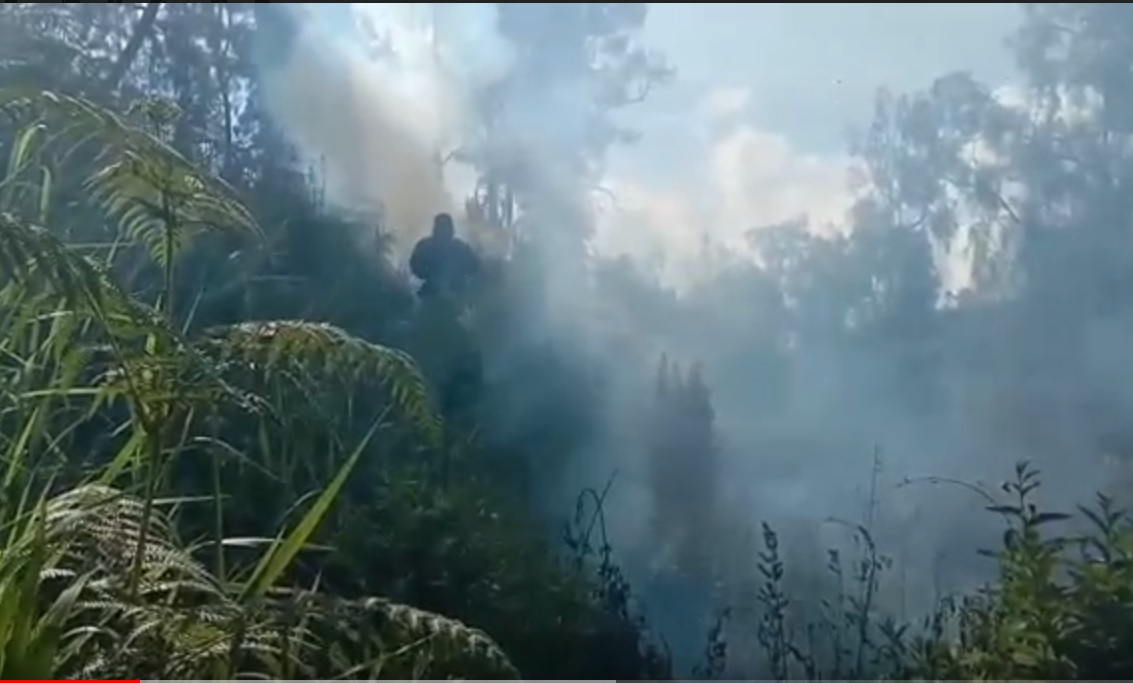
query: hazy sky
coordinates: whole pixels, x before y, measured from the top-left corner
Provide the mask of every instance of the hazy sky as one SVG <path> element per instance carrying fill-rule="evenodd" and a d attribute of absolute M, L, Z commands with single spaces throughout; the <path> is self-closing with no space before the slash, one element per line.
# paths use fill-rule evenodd
<path fill-rule="evenodd" d="M 686 93 L 725 87 L 750 88 L 756 117 L 765 126 L 788 135 L 794 144 L 812 151 L 841 151 L 846 119 L 867 117 L 876 88 L 883 85 L 899 90 L 921 88 L 943 72 L 962 69 L 992 80 L 1004 79 L 1011 71 L 1011 59 L 1002 46 L 1005 35 L 1012 29 L 1019 9 L 1010 3 L 771 3 L 725 4 L 652 4 L 644 39 L 666 53 L 679 70 L 679 92 L 670 102 L 681 100 Z"/>
<path fill-rule="evenodd" d="M 677 70 L 676 83 L 653 93 L 647 102 L 626 113 L 626 122 L 644 135 L 639 145 L 615 152 L 604 185 L 617 202 L 605 201 L 594 246 L 606 253 L 646 253 L 661 269 L 687 271 L 688 257 L 698 254 L 705 237 L 717 244 L 738 247 L 749 229 L 806 215 L 820 225 L 839 225 L 851 201 L 847 188 L 849 127 L 869 123 L 875 93 L 881 86 L 902 93 L 929 86 L 934 78 L 955 70 L 968 70 L 994 86 L 1008 85 L 1014 65 L 1003 43 L 1019 17 L 1018 5 L 1005 3 L 754 3 L 744 4 L 652 3 L 643 37 L 645 44 L 662 52 Z M 499 56 L 490 39 L 480 40 L 481 31 L 491 31 L 494 20 L 485 4 L 445 5 L 448 12 L 461 12 L 459 21 L 478 42 L 461 50 L 464 59 Z M 426 21 L 431 16 L 422 4 L 355 5 L 388 29 L 411 15 Z M 414 97 L 407 109 L 423 114 L 430 97 Z M 473 19 L 486 21 L 483 27 L 468 29 Z"/>
<path fill-rule="evenodd" d="M 616 154 L 609 182 L 617 191 L 621 207 L 602 233 L 603 247 L 619 251 L 648 238 L 659 252 L 686 253 L 697 246 L 704 232 L 719 240 L 734 241 L 748 228 L 810 213 L 820 221 L 836 222 L 849 202 L 843 187 L 847 172 L 845 155 L 850 124 L 868 124 L 875 94 L 881 86 L 900 92 L 923 88 L 948 71 L 969 70 L 991 85 L 1008 84 L 1014 67 L 1004 42 L 1020 15 L 1016 3 L 767 3 L 733 4 L 651 3 L 644 40 L 665 54 L 678 71 L 676 84 L 657 93 L 629 119 L 645 136 L 637 148 Z"/>
<path fill-rule="evenodd" d="M 1018 9 L 1013 3 L 934 2 L 872 3 L 803 3 L 770 2 L 729 4 L 655 3 L 650 10 L 645 39 L 665 52 L 680 72 L 680 93 L 723 87 L 750 88 L 759 122 L 790 136 L 795 144 L 817 151 L 841 151 L 845 119 L 866 117 L 878 86 L 906 89 L 922 87 L 944 72 L 959 69 L 972 70 L 979 76 L 999 80 L 1011 74 L 1012 62 L 1003 46 L 1004 36 L 1013 29 Z"/>

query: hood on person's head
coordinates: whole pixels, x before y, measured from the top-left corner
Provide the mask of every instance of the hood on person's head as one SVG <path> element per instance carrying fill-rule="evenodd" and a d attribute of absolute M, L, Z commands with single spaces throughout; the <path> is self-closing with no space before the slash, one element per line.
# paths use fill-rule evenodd
<path fill-rule="evenodd" d="M 439 213 L 434 217 L 432 233 L 434 237 L 443 240 L 449 240 L 453 239 L 455 232 L 454 223 L 450 214 L 444 213 Z"/>

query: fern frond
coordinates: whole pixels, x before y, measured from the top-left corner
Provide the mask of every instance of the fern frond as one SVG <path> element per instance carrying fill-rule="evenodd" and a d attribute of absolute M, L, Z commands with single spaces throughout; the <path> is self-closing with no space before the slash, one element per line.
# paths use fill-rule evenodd
<path fill-rule="evenodd" d="M 272 406 L 260 396 L 235 386 L 226 380 L 216 364 L 192 346 L 184 345 L 175 353 L 167 355 L 142 354 L 122 357 L 116 361 L 111 369 L 94 379 L 98 401 L 108 401 L 118 398 L 130 398 L 148 406 L 179 406 L 183 408 L 198 406 L 216 407 L 223 405 L 233 407 L 248 413 L 266 414 L 272 412 Z"/>
<path fill-rule="evenodd" d="M 16 284 L 22 288 L 47 288 L 62 299 L 71 310 L 85 310 L 99 318 L 111 333 L 122 338 L 135 338 L 152 334 L 162 334 L 167 328 L 153 310 L 138 302 L 118 287 L 100 265 L 70 249 L 46 229 L 24 223 L 8 213 L 0 213 L 0 284 Z M 7 288 L 8 303 L 12 304 L 13 291 Z"/>
<path fill-rule="evenodd" d="M 46 289 L 62 300 L 66 308 L 85 312 L 101 324 L 109 336 L 123 343 L 146 338 L 159 340 L 158 347 L 166 350 L 164 355 L 154 355 L 141 351 L 134 355 L 121 348 L 109 371 L 100 380 L 100 401 L 128 395 L 138 400 L 208 403 L 222 401 L 251 412 L 266 409 L 267 405 L 252 394 L 240 390 L 225 382 L 215 364 L 182 338 L 156 311 L 131 297 L 116 284 L 102 266 L 70 249 L 46 229 L 24 224 L 11 215 L 0 213 L 0 283 L 9 280 L 0 294 L 0 300 L 13 307 L 33 289 Z"/>
<path fill-rule="evenodd" d="M 346 600 L 318 594 L 304 596 L 308 608 L 316 623 L 312 628 L 329 649 L 356 649 L 370 641 L 403 645 L 408 651 L 414 644 L 426 654 L 431 668 L 442 669 L 444 673 L 457 672 L 479 678 L 515 680 L 520 678 L 520 674 L 503 650 L 489 635 L 454 619 L 382 598 L 374 597 L 357 600 Z M 442 671 L 430 670 L 429 674 L 438 675 Z"/>
<path fill-rule="evenodd" d="M 259 235 L 260 229 L 251 215 L 239 202 L 219 192 L 192 166 L 173 163 L 152 153 L 127 150 L 122 153 L 123 158 L 106 166 L 88 179 L 85 187 L 108 215 L 116 219 L 127 237 L 145 245 L 154 260 L 162 266 L 166 265 L 170 254 L 179 253 L 189 244 L 193 235 L 201 230 L 218 229 L 234 229 Z"/>
<path fill-rule="evenodd" d="M 414 359 L 405 352 L 363 340 L 329 324 L 282 320 L 244 323 L 210 329 L 205 344 L 218 351 L 227 359 L 242 363 L 250 369 L 266 372 L 283 370 L 339 376 L 348 381 L 372 380 L 384 383 L 396 405 L 433 441 L 439 438 L 439 420 L 431 409 L 425 381 Z"/>
<path fill-rule="evenodd" d="M 86 564 L 95 563 L 109 583 L 125 586 L 134 551 L 144 526 L 148 528 L 144 553 L 143 575 L 149 584 L 164 583 L 219 598 L 224 595 L 223 588 L 204 567 L 192 560 L 180 547 L 175 538 L 172 521 L 158 511 L 147 516 L 142 502 L 111 487 L 91 484 L 71 489 L 51 499 L 46 506 L 46 527 L 49 541 L 64 543 Z"/>
<path fill-rule="evenodd" d="M 280 633 L 268 615 L 249 615 L 234 601 L 221 580 L 211 574 L 183 548 L 176 537 L 172 521 L 159 510 L 146 514 L 144 502 L 113 488 L 99 485 L 85 485 L 56 496 L 46 504 L 44 517 L 48 544 L 63 551 L 51 576 L 65 580 L 81 575 L 91 577 L 85 582 L 81 605 L 84 613 L 97 615 L 97 621 L 110 628 L 99 630 L 96 637 L 74 645 L 87 648 L 85 672 L 89 674 L 137 676 L 138 670 L 157 677 L 197 677 L 213 663 L 223 662 L 235 654 L 275 654 Z M 135 551 L 145 529 L 140 587 L 136 592 L 129 590 Z"/>
<path fill-rule="evenodd" d="M 165 241 L 172 236 L 176 246 L 184 246 L 194 232 L 204 229 L 219 229 L 248 233 L 262 239 L 265 234 L 251 213 L 237 198 L 235 190 L 218 177 L 204 173 L 178 152 L 160 139 L 109 110 L 82 98 L 41 90 L 10 88 L 0 90 L 0 109 L 24 118 L 31 112 L 48 121 L 61 123 L 64 129 L 53 137 L 55 142 L 71 143 L 70 153 L 87 144 L 98 145 L 97 157 L 103 165 L 86 182 L 87 188 L 109 216 L 117 220 L 127 235 L 146 244 L 154 258 L 163 264 L 171 252 L 165 248 Z M 164 231 L 175 230 L 171 236 Z"/>
<path fill-rule="evenodd" d="M 126 677 L 191 679 L 241 676 L 241 668 L 260 673 L 316 678 L 372 678 L 385 667 L 408 659 L 410 668 L 424 667 L 423 673 L 494 679 L 520 679 L 515 666 L 490 636 L 459 621 L 380 598 L 348 600 L 307 592 L 295 599 L 274 597 L 254 607 L 239 604 L 220 578 L 214 577 L 179 544 L 172 520 L 159 509 L 147 512 L 144 502 L 111 487 L 87 484 L 52 498 L 42 507 L 41 523 L 30 524 L 58 559 L 42 572 L 43 579 L 79 590 L 79 598 L 64 629 L 65 674 L 102 678 Z M 133 552 L 144 533 L 142 592 L 130 591 Z"/>

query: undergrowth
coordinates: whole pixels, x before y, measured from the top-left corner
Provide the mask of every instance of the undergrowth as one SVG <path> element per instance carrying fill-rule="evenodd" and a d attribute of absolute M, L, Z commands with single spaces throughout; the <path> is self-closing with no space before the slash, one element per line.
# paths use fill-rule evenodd
<path fill-rule="evenodd" d="M 758 606 L 753 638 L 748 625 L 729 629 L 724 612 L 719 626 L 711 631 L 700 678 L 766 677 L 776 680 L 1038 680 L 1118 679 L 1129 675 L 1133 611 L 1133 576 L 1130 571 L 1133 530 L 1129 514 L 1101 493 L 1092 506 L 1079 506 L 1074 514 L 1044 510 L 1033 501 L 1040 485 L 1039 472 L 1026 463 L 1019 463 L 1013 479 L 1002 484 L 998 499 L 985 507 L 1005 525 L 1001 547 L 978 552 L 998 567 L 998 578 L 972 596 L 942 596 L 936 609 L 918 623 L 899 623 L 885 614 L 876 600 L 891 563 L 878 550 L 865 526 L 853 528 L 863 555 L 848 567 L 840 553 L 830 550 L 827 571 L 838 590 L 834 596 L 821 599 L 817 617 L 809 608 L 816 600 L 813 595 L 791 594 L 784 582 L 790 571 L 782 556 L 778 534 L 764 524 L 757 568 L 761 578 L 754 592 Z M 752 641 L 760 654 L 752 661 Z M 1071 523 L 1080 521 L 1083 531 L 1077 531 Z"/>
<path fill-rule="evenodd" d="M 452 428 L 435 412 L 426 381 L 410 354 L 353 336 L 334 325 L 302 320 L 249 320 L 203 327 L 192 320 L 196 302 L 181 299 L 183 256 L 204 232 L 243 241 L 254 251 L 265 233 L 231 187 L 188 161 L 163 140 L 179 112 L 160 101 L 148 101 L 121 116 L 83 99 L 38 90 L 0 92 L 0 111 L 14 131 L 0 209 L 0 398 L 0 446 L 3 450 L 0 567 L 0 673 L 5 678 L 236 678 L 246 676 L 380 678 L 514 678 L 556 670 L 584 677 L 600 666 L 636 676 L 646 649 L 625 613 L 612 611 L 588 560 L 571 567 L 508 510 L 491 485 L 453 451 Z M 79 223 L 44 228 L 62 172 L 81 173 Z M 577 635 L 572 664 L 552 653 L 533 653 L 533 643 L 555 643 L 557 633 Z M 110 221 L 111 242 L 98 241 L 101 216 Z M 341 547 L 352 548 L 347 561 L 335 560 Z M 124 284 L 140 272 L 145 287 Z"/>

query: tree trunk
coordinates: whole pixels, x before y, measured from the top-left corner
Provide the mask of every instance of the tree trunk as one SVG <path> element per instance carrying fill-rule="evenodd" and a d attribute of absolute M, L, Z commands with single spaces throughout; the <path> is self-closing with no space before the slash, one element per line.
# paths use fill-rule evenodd
<path fill-rule="evenodd" d="M 121 81 L 136 59 L 147 38 L 152 34 L 158 13 L 163 3 L 157 2 L 146 3 L 142 14 L 135 26 L 131 36 L 125 47 L 114 64 L 108 77 L 106 85 L 111 92 L 116 91 Z"/>

